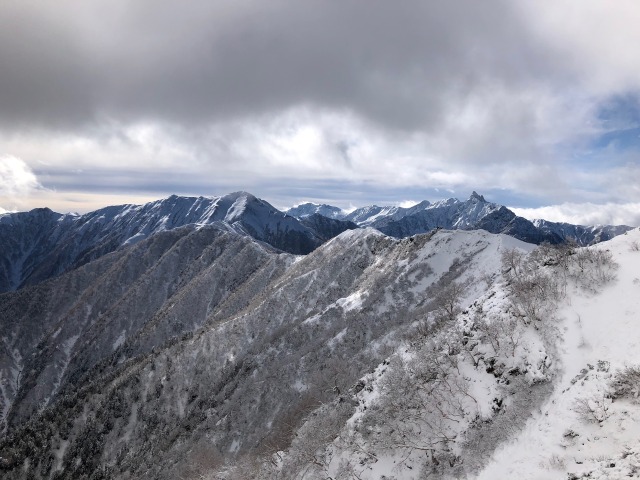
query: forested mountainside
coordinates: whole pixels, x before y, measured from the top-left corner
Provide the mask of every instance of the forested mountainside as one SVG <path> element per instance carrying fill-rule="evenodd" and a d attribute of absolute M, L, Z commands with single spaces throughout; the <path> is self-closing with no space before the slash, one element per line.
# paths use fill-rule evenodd
<path fill-rule="evenodd" d="M 541 247 L 481 231 L 438 231 L 397 240 L 370 228 L 344 232 L 305 256 L 291 255 L 217 224 L 184 227 L 160 232 L 40 284 L 0 295 L 1 380 L 3 431 L 0 447 L 0 467 L 5 478 L 384 478 L 468 478 L 518 468 L 504 452 L 513 447 L 524 465 L 538 465 L 539 459 L 527 451 L 527 434 L 554 431 L 542 452 L 548 464 L 526 472 L 550 472 L 547 478 L 562 478 L 588 468 L 595 472 L 611 459 L 618 469 L 631 468 L 635 447 L 630 444 L 626 462 L 615 460 L 623 453 L 611 436 L 595 439 L 594 424 L 609 432 L 627 415 L 635 416 L 633 370 L 626 369 L 610 343 L 626 332 L 625 345 L 633 345 L 632 322 L 638 311 L 634 298 L 640 233 L 636 230 L 594 247 Z M 604 446 L 600 462 L 576 438 Z M 603 334 L 601 312 L 611 312 L 614 319 Z M 630 369 L 640 361 L 629 347 L 625 359 Z M 562 456 L 561 442 L 573 442 L 569 454 Z M 546 428 L 545 410 L 556 420 Z M 615 392 L 598 397 L 598 389 Z M 556 432 L 563 425 L 574 433 Z M 533 416 L 538 428 L 526 422 Z"/>

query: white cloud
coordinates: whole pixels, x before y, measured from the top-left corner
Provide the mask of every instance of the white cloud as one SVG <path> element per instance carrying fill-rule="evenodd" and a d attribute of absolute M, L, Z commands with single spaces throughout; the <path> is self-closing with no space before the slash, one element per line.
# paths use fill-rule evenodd
<path fill-rule="evenodd" d="M 3 205 L 11 210 L 17 209 L 37 190 L 41 187 L 36 176 L 26 162 L 21 159 L 14 156 L 5 155 L 0 157 L 0 201 Z M 6 208 L 0 208 L 0 213 L 6 212 Z"/>
<path fill-rule="evenodd" d="M 22 160 L 13 156 L 2 156 L 0 159 L 0 195 L 9 197 L 14 196 L 24 196 L 28 195 L 34 190 L 41 187 L 35 175 L 28 165 Z"/>
<path fill-rule="evenodd" d="M 412 200 L 406 200 L 404 201 L 398 202 L 398 206 L 402 208 L 409 208 L 414 206 L 418 204 L 419 202 Z"/>
<path fill-rule="evenodd" d="M 581 225 L 619 225 L 640 226 L 640 203 L 625 203 L 621 204 L 611 203 L 602 204 L 586 203 L 562 203 L 564 204 L 554 205 L 536 208 L 510 208 L 518 215 L 530 219 L 543 219 L 556 222 L 564 222 Z"/>
<path fill-rule="evenodd" d="M 523 10 L 523 15 L 530 20 L 527 23 L 529 30 L 535 35 L 536 41 L 565 61 L 562 69 L 575 83 L 575 89 L 588 88 L 591 92 L 607 94 L 627 89 L 637 90 L 640 85 L 640 72 L 637 67 L 638 50 L 640 43 L 640 30 L 636 27 L 640 22 L 640 10 L 637 0 L 617 0 L 614 4 L 600 0 L 581 0 L 578 8 L 573 0 L 558 0 L 542 4 L 535 0 L 529 0 L 515 4 Z"/>

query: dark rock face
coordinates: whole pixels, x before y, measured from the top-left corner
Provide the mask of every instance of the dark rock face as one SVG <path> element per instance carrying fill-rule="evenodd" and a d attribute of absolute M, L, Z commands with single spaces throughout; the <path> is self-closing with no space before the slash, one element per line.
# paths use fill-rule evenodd
<path fill-rule="evenodd" d="M 354 222 L 346 221 L 329 218 L 317 213 L 302 218 L 300 222 L 315 232 L 322 241 L 326 241 L 348 230 L 353 230 L 359 228 Z"/>

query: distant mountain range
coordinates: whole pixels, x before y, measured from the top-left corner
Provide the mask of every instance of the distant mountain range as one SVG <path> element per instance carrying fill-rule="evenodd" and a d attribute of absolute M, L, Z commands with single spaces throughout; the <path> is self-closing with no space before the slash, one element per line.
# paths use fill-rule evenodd
<path fill-rule="evenodd" d="M 202 225 L 218 224 L 225 229 L 249 236 L 279 250 L 297 254 L 308 254 L 328 239 L 355 225 L 345 222 L 327 221 L 309 218 L 301 221 L 276 209 L 268 203 L 245 192 L 238 192 L 218 197 L 186 197 L 174 196 L 142 205 L 111 206 L 82 215 L 60 214 L 47 209 L 36 209 L 29 212 L 0 215 L 0 287 L 0 292 L 13 290 L 37 283 L 85 264 L 119 248 L 134 244 L 157 233 L 188 225 Z"/>
<path fill-rule="evenodd" d="M 489 202 L 475 192 L 465 201 L 450 199 L 432 203 L 424 201 L 410 208 L 369 206 L 347 213 L 335 206 L 306 203 L 284 212 L 246 192 L 237 192 L 219 197 L 188 197 L 174 196 L 142 205 L 111 206 L 82 215 L 60 214 L 45 208 L 26 212 L 0 215 L 0 292 L 16 290 L 27 285 L 33 285 L 76 268 L 113 251 L 136 243 L 157 233 L 189 225 L 199 226 L 217 224 L 221 228 L 254 238 L 269 247 L 292 254 L 308 254 L 324 242 L 347 230 L 363 227 L 372 227 L 395 238 L 403 238 L 437 229 L 462 230 L 482 229 L 492 233 L 503 233 L 526 242 L 538 244 L 543 242 L 560 243 L 572 237 L 582 246 L 603 241 L 630 230 L 628 226 L 580 226 L 541 220 L 533 222 L 517 216 L 506 207 Z"/>
<path fill-rule="evenodd" d="M 532 221 L 519 217 L 505 206 L 485 201 L 483 196 L 473 192 L 468 200 L 462 201 L 453 198 L 432 203 L 423 201 L 409 208 L 393 206 L 369 206 L 346 212 L 334 206 L 305 203 L 288 210 L 287 214 L 303 219 L 311 215 L 318 214 L 338 220 L 352 221 L 361 227 L 373 227 L 386 234 L 398 238 L 402 238 L 426 232 L 438 228 L 454 230 L 469 230 L 482 229 L 492 233 L 503 233 L 529 243 L 539 244 L 545 242 L 556 244 L 564 242 L 571 238 L 582 246 L 608 240 L 631 229 L 627 226 L 584 226 L 538 220 Z"/>

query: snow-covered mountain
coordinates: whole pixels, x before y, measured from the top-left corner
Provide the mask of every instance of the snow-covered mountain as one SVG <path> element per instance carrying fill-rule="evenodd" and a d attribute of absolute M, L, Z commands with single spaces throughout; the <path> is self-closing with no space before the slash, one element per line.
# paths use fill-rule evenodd
<path fill-rule="evenodd" d="M 383 223 L 389 220 L 399 220 L 404 217 L 409 216 L 424 210 L 430 206 L 429 202 L 425 200 L 414 206 L 408 208 L 393 206 L 387 206 L 381 207 L 374 205 L 359 208 L 347 214 L 344 218 L 354 222 L 361 226 L 374 226 L 378 223 Z"/>
<path fill-rule="evenodd" d="M 143 205 L 125 205 L 108 207 L 83 215 L 63 215 L 47 209 L 37 209 L 30 212 L 0 215 L 0 292 L 15 290 L 27 285 L 33 285 L 82 265 L 105 254 L 135 243 L 156 233 L 188 225 L 207 225 L 220 222 L 225 228 L 267 243 L 276 248 L 293 254 L 307 254 L 327 240 L 348 229 L 371 226 L 388 235 L 400 238 L 428 232 L 437 228 L 470 230 L 483 229 L 492 233 L 503 233 L 530 243 L 561 243 L 571 238 L 583 246 L 611 238 L 631 229 L 625 226 L 586 227 L 542 221 L 531 222 L 516 215 L 504 206 L 488 202 L 475 191 L 467 201 L 452 199 L 431 203 L 424 201 L 410 208 L 368 206 L 349 213 L 328 205 L 303 204 L 284 213 L 247 192 L 237 192 L 219 197 L 187 197 L 173 196 Z"/>
<path fill-rule="evenodd" d="M 590 248 L 536 246 L 481 230 L 443 230 L 396 240 L 371 228 L 345 231 L 305 256 L 290 255 L 228 228 L 224 222 L 163 230 L 45 282 L 0 295 L 0 389 L 4 432 L 0 438 L 0 470 L 3 478 L 179 478 L 192 479 L 397 478 L 573 478 L 591 472 L 592 478 L 619 478 L 630 473 L 640 455 L 637 431 L 640 358 L 634 321 L 640 316 L 637 272 L 640 265 L 640 229 Z"/>
<path fill-rule="evenodd" d="M 381 206 L 374 205 L 358 208 L 350 212 L 347 212 L 337 207 L 325 204 L 304 203 L 290 209 L 286 210 L 286 213 L 297 218 L 302 218 L 315 214 L 319 214 L 331 218 L 350 221 L 362 227 L 371 226 L 375 221 L 390 217 L 395 220 L 422 210 L 430 205 L 429 201 L 424 201 L 414 206 L 407 208 L 395 206 Z"/>
<path fill-rule="evenodd" d="M 430 231 L 437 228 L 470 230 L 482 229 L 492 233 L 503 233 L 526 242 L 538 244 L 545 242 L 556 244 L 574 240 L 580 245 L 588 245 L 609 239 L 631 229 L 627 226 L 582 226 L 538 220 L 533 222 L 518 216 L 506 207 L 495 203 L 487 202 L 482 195 L 473 192 L 469 199 L 462 201 L 453 198 L 432 203 L 425 201 L 408 208 L 393 206 L 380 207 L 375 205 L 359 208 L 348 214 L 335 207 L 324 205 L 313 213 L 329 212 L 332 218 L 342 219 L 351 221 L 362 227 L 369 226 L 377 229 L 388 235 L 401 238 Z M 302 217 L 312 210 L 313 204 L 304 204 L 287 212 L 292 215 Z"/>
<path fill-rule="evenodd" d="M 331 401 L 380 363 L 400 341 L 407 329 L 430 309 L 432 292 L 473 265 L 488 265 L 503 245 L 521 245 L 526 250 L 533 248 L 508 237 L 499 237 L 480 232 L 444 232 L 403 240 L 392 239 L 373 229 L 360 229 L 342 233 L 303 258 L 285 254 L 217 226 L 185 227 L 159 233 L 39 285 L 0 296 L 2 355 L 3 415 L 9 430 L 1 450 L 6 478 L 21 477 L 25 455 L 35 459 L 31 469 L 45 476 L 61 468 L 68 477 L 79 478 L 101 469 L 116 477 L 129 468 L 135 478 L 161 478 L 159 471 L 175 479 L 178 458 L 189 460 L 196 445 L 211 448 L 223 459 L 254 451 L 259 445 L 278 444 L 283 449 L 290 440 L 289 423 L 296 423 L 320 401 Z M 469 298 L 475 298 L 484 288 L 471 288 Z M 29 440 L 33 432 L 50 432 Z"/>
<path fill-rule="evenodd" d="M 286 211 L 287 214 L 298 218 L 302 218 L 317 214 L 334 219 L 343 219 L 346 215 L 342 209 L 331 205 L 310 203 L 303 203 L 287 210 Z"/>
<path fill-rule="evenodd" d="M 173 196 L 143 205 L 125 205 L 108 207 L 83 215 L 62 215 L 47 209 L 39 209 L 24 213 L 0 215 L 0 292 L 14 290 L 23 286 L 35 284 L 79 266 L 124 246 L 134 244 L 156 233 L 188 225 L 206 225 L 220 222 L 228 229 L 267 243 L 281 250 L 296 254 L 307 254 L 331 236 L 324 230 L 321 222 L 309 222 L 305 224 L 246 192 L 238 192 L 218 197 L 187 197 Z M 347 223 L 342 230 L 336 221 L 327 226 L 332 231 L 342 231 L 350 227 Z"/>
<path fill-rule="evenodd" d="M 600 225 L 594 226 L 584 226 L 565 223 L 553 222 L 541 219 L 537 219 L 532 222 L 541 232 L 547 236 L 555 236 L 561 239 L 575 239 L 578 244 L 583 245 L 588 245 L 609 240 L 628 231 L 631 227 L 625 226 Z"/>

